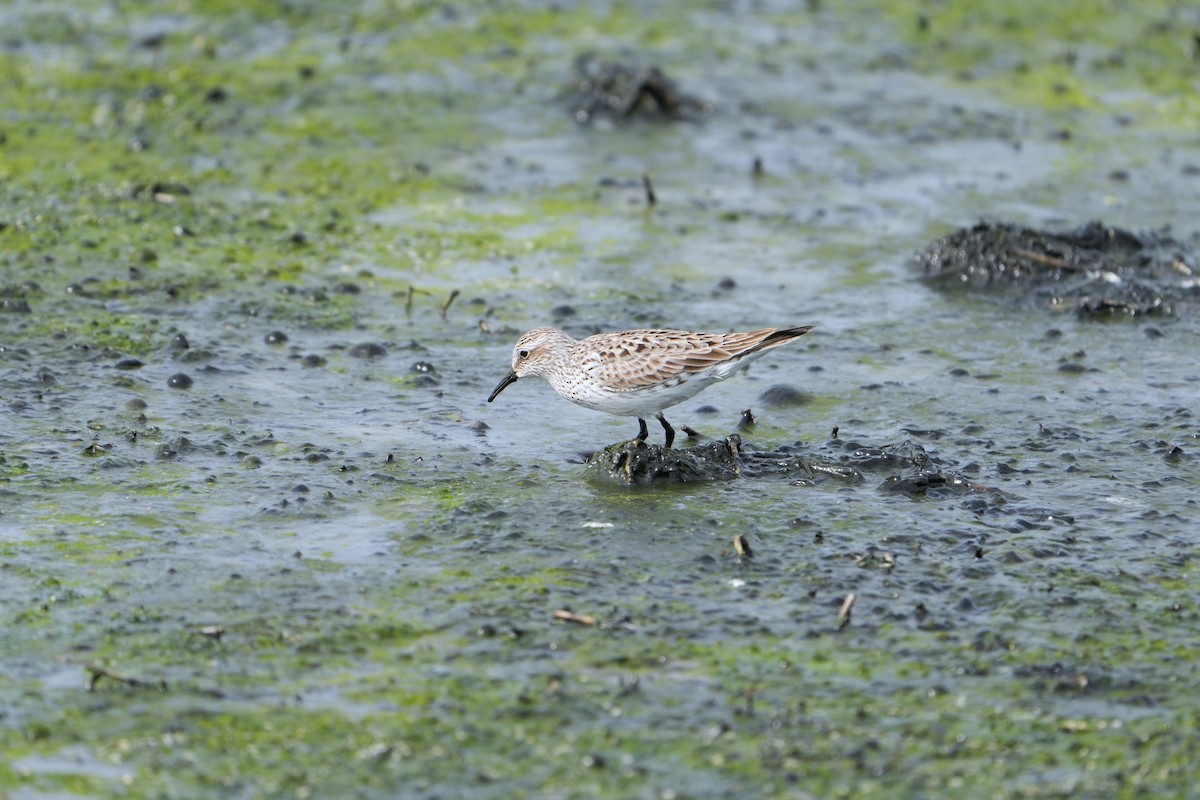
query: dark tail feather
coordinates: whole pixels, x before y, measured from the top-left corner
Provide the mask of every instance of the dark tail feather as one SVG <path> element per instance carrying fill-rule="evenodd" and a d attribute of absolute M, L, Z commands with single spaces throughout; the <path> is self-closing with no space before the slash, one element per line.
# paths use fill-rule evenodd
<path fill-rule="evenodd" d="M 814 329 L 815 325 L 807 325 L 776 330 L 767 336 L 762 342 L 761 347 L 769 347 L 782 344 L 797 338 L 809 332 Z"/>

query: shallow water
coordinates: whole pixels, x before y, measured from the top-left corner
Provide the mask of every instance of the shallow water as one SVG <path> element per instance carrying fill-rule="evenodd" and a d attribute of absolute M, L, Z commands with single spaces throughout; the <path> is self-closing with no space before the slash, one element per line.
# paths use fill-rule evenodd
<path fill-rule="evenodd" d="M 0 613 L 0 796 L 590 796 L 899 796 L 967 791 L 983 796 L 1185 795 L 1196 782 L 1196 669 L 1197 319 L 1085 322 L 937 291 L 919 281 L 912 254 L 933 238 L 983 217 L 1043 226 L 1104 222 L 1191 235 L 1199 192 L 1193 69 L 1162 31 L 1200 24 L 1192 11 L 1166 3 L 1142 3 L 1122 28 L 1105 17 L 1082 48 L 1077 27 L 1045 21 L 1035 41 L 1009 41 L 1030 9 L 1013 3 L 1008 26 L 955 28 L 955 7 L 930 8 L 924 34 L 905 8 L 737 9 L 519 8 L 250 7 L 224 15 L 177 4 L 134 11 L 18 4 L 3 11 L 3 116 L 0 287 L 30 308 L 0 311 Z M 521 330 L 550 322 L 580 334 L 649 324 L 718 330 L 815 323 L 817 331 L 668 413 L 712 439 L 734 432 L 746 407 L 758 421 L 741 435 L 749 456 L 781 452 L 862 469 L 861 482 L 769 471 L 715 484 L 624 489 L 584 480 L 582 454 L 632 436 L 637 425 L 561 402 L 544 383 L 521 381 L 487 404 Z M 584 49 L 649 58 L 718 111 L 705 123 L 573 123 L 563 98 L 572 59 Z M 895 492 L 900 465 L 869 454 L 920 448 L 955 482 Z M 803 405 L 765 406 L 759 395 L 783 383 L 812 396 Z M 561 609 L 595 618 L 594 626 L 554 620 Z M 651 175 L 659 203 L 647 209 L 641 175 Z M 752 560 L 733 552 L 738 533 L 753 545 Z"/>

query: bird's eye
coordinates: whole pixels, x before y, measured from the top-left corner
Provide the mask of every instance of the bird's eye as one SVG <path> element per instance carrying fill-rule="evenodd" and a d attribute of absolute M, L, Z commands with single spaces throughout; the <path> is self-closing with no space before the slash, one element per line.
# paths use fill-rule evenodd
<path fill-rule="evenodd" d="M 528 350 L 523 349 L 519 350 L 517 354 L 519 359 L 524 359 L 528 358 L 529 354 Z"/>

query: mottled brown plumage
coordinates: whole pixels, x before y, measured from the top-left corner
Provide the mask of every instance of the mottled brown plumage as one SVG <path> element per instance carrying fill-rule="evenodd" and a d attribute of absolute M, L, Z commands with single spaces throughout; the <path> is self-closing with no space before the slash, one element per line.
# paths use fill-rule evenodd
<path fill-rule="evenodd" d="M 693 396 L 713 383 L 721 381 L 768 351 L 808 333 L 813 326 L 721 334 L 651 329 L 599 334 L 577 341 L 556 327 L 540 327 L 531 330 L 518 339 L 513 352 L 512 369 L 487 399 L 491 403 L 502 390 L 519 378 L 531 375 L 544 377 L 560 396 L 585 407 L 616 415 L 638 417 L 640 429 L 638 439 L 644 441 L 647 435 L 644 417 L 653 415 L 663 424 L 668 448 L 673 442 L 674 431 L 660 412 Z"/>

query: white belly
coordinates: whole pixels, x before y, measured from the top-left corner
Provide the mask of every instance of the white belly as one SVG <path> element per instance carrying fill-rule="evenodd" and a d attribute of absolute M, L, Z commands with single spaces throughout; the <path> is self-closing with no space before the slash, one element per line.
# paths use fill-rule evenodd
<path fill-rule="evenodd" d="M 653 416 L 662 411 L 694 396 L 717 380 L 706 375 L 692 375 L 685 381 L 676 379 L 664 384 L 658 384 L 620 391 L 614 391 L 583 380 L 570 385 L 554 386 L 555 390 L 562 396 L 581 406 L 614 415 L 646 418 Z"/>

